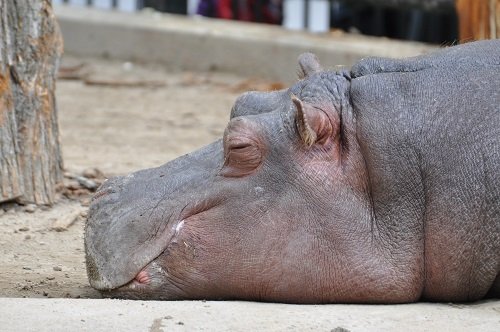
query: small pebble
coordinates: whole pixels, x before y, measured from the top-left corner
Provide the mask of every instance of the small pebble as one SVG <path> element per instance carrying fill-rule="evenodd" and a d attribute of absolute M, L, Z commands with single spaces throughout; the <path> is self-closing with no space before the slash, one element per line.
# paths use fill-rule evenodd
<path fill-rule="evenodd" d="M 25 239 L 27 240 L 31 239 L 31 235 L 27 234 L 29 235 L 25 235 Z"/>
<path fill-rule="evenodd" d="M 75 178 L 78 182 L 79 182 L 80 186 L 86 189 L 93 191 L 97 189 L 98 185 L 96 182 L 85 177 L 79 176 Z"/>
<path fill-rule="evenodd" d="M 329 332 L 350 332 L 349 330 L 342 327 L 337 327 L 333 329 Z"/>
<path fill-rule="evenodd" d="M 71 180 L 67 182 L 66 186 L 67 188 L 72 190 L 76 190 L 81 188 L 81 186 L 78 181 L 74 180 Z"/>
<path fill-rule="evenodd" d="M 87 189 L 77 189 L 72 191 L 72 195 L 79 197 L 81 196 L 85 196 L 89 194 L 89 190 Z"/>
<path fill-rule="evenodd" d="M 88 207 L 90 205 L 91 201 L 92 200 L 88 197 L 87 197 L 80 199 L 80 204 L 85 207 Z M 86 214 L 85 216 L 81 215 L 84 217 L 86 217 Z M 86 211 L 82 211 L 82 213 L 84 212 Z"/>
<path fill-rule="evenodd" d="M 29 267 L 23 267 L 23 270 L 33 270 Z"/>
<path fill-rule="evenodd" d="M 23 232 L 28 231 L 29 231 L 29 228 L 25 226 L 20 228 L 19 227 L 19 231 Z"/>
<path fill-rule="evenodd" d="M 83 176 L 90 179 L 94 179 L 96 178 L 103 177 L 103 172 L 96 168 L 87 168 L 89 169 L 85 169 L 82 173 Z"/>
<path fill-rule="evenodd" d="M 36 211 L 36 205 L 34 204 L 29 204 L 25 206 L 24 209 L 25 212 L 32 213 Z"/>
<path fill-rule="evenodd" d="M 48 292 L 44 291 L 43 292 L 43 296 L 48 296 Z"/>
<path fill-rule="evenodd" d="M 134 66 L 133 63 L 129 62 L 124 62 L 122 65 L 123 70 L 126 71 L 130 71 L 132 70 Z"/>
<path fill-rule="evenodd" d="M 55 271 L 62 271 L 62 268 L 58 266 L 54 266 L 53 269 Z"/>
<path fill-rule="evenodd" d="M 56 278 L 53 276 L 49 276 L 45 279 L 49 280 L 53 280 Z"/>

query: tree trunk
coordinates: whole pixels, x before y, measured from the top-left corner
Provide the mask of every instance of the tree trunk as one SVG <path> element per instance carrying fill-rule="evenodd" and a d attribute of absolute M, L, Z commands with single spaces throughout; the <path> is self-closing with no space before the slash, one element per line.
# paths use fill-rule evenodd
<path fill-rule="evenodd" d="M 0 202 L 14 200 L 20 203 L 53 204 L 55 200 L 56 185 L 62 181 L 62 159 L 59 141 L 59 135 L 54 92 L 56 75 L 62 48 L 62 38 L 54 16 L 50 0 L 0 0 Z"/>

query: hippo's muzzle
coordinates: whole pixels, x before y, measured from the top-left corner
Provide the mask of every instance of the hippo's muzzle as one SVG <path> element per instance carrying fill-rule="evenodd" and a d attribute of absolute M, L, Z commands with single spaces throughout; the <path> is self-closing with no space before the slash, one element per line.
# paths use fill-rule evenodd
<path fill-rule="evenodd" d="M 143 195 L 132 198 L 129 192 L 137 190 L 136 175 L 132 174 L 125 177 L 120 177 L 109 179 L 96 194 L 91 206 L 88 220 L 85 231 L 85 239 L 87 270 L 91 286 L 100 290 L 107 290 L 117 288 L 133 281 L 149 262 L 158 257 L 168 244 L 175 233 L 175 218 L 171 220 L 160 220 L 167 205 L 160 197 L 151 200 L 150 208 L 146 210 L 147 202 Z M 129 253 L 125 258 L 123 253 Z M 174 225 L 169 229 L 168 224 Z M 135 206 L 139 202 L 143 204 Z"/>
<path fill-rule="evenodd" d="M 215 178 L 220 167 L 222 150 L 220 140 L 206 147 L 157 168 L 143 170 L 125 176 L 112 178 L 105 182 L 94 196 L 90 208 L 85 230 L 85 243 L 87 272 L 91 286 L 102 291 L 112 290 L 122 287 L 129 289 L 153 284 L 166 276 L 154 260 L 163 253 L 178 231 L 183 220 L 196 212 L 201 201 L 206 205 L 207 198 L 204 191 Z"/>

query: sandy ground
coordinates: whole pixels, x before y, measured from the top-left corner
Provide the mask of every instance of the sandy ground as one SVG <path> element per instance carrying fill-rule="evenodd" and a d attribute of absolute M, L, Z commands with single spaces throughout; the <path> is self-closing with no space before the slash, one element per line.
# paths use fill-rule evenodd
<path fill-rule="evenodd" d="M 208 302 L 156 302 L 93 300 L 37 300 L 31 298 L 88 298 L 97 299 L 101 296 L 87 284 L 83 248 L 83 227 L 89 196 L 84 194 L 71 199 L 63 198 L 51 209 L 3 205 L 0 210 L 0 298 L 0 331 L 32 330 L 37 331 L 72 330 L 112 330 L 119 326 L 119 330 L 141 331 L 186 330 L 305 330 L 344 331 L 385 330 L 425 330 L 500 330 L 500 301 L 469 305 L 421 304 L 405 306 L 294 306 L 233 302 L 218 303 Z M 242 91 L 250 89 L 268 89 L 280 86 L 275 82 L 265 82 L 217 73 L 172 73 L 158 67 L 91 59 L 79 59 L 66 57 L 63 66 L 71 69 L 85 62 L 84 67 L 75 71 L 75 78 L 87 77 L 89 83 L 112 84 L 108 86 L 86 84 L 80 80 L 59 80 L 57 94 L 65 168 L 70 173 L 79 174 L 90 168 L 98 168 L 107 176 L 127 173 L 138 169 L 157 166 L 214 140 L 222 135 L 234 100 Z M 64 229 L 54 230 L 54 225 L 70 216 L 74 223 Z M 116 87 L 123 82 L 134 85 L 147 84 L 164 86 L 156 87 Z"/>

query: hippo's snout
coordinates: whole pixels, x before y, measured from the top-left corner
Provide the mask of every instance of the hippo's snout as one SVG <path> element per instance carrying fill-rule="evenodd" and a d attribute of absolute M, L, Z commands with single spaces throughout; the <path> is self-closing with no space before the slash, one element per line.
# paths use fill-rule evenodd
<path fill-rule="evenodd" d="M 116 177 L 106 181 L 93 198 L 90 208 L 85 233 L 86 262 L 88 275 L 91 286 L 100 290 L 107 290 L 120 287 L 132 281 L 145 266 L 162 253 L 174 233 L 167 227 L 170 221 L 165 215 L 170 211 L 168 196 L 163 192 L 159 191 L 159 185 L 145 178 L 150 176 L 139 172 L 122 177 Z"/>
<path fill-rule="evenodd" d="M 117 192 L 115 188 L 117 182 L 122 181 L 123 177 L 114 177 L 106 180 L 98 189 L 92 198 L 92 203 L 94 204 L 97 200 L 110 194 L 115 193 Z"/>
<path fill-rule="evenodd" d="M 113 223 L 113 218 L 110 211 L 112 207 L 116 202 L 119 195 L 119 189 L 124 182 L 124 177 L 114 177 L 105 181 L 93 196 L 91 203 L 89 216 L 86 225 L 85 233 L 93 234 L 95 229 L 104 229 L 104 223 Z M 94 237 L 85 236 L 86 262 L 87 273 L 91 286 L 97 289 L 111 289 L 115 284 L 110 280 L 107 279 L 106 274 L 101 273 L 103 269 L 100 265 L 100 259 L 99 248 L 94 241 L 88 241 Z M 108 218 L 95 218 L 96 213 L 99 216 L 108 215 Z"/>
<path fill-rule="evenodd" d="M 163 253 L 176 234 L 183 212 L 200 198 L 193 194 L 193 188 L 203 188 L 205 183 L 214 177 L 218 169 L 215 165 L 220 159 L 210 159 L 209 165 L 197 162 L 197 158 L 204 158 L 204 154 L 216 155 L 215 150 L 221 151 L 220 142 L 217 142 L 192 154 L 184 156 L 157 168 L 143 170 L 124 176 L 115 177 L 108 180 L 99 188 L 92 200 L 85 229 L 85 245 L 87 272 L 91 286 L 99 290 L 112 290 L 128 284 L 136 279 L 144 280 L 144 273 L 155 274 L 149 266 L 159 256 Z M 187 165 L 195 165 L 190 172 Z M 202 191 L 199 196 L 204 197 Z"/>

